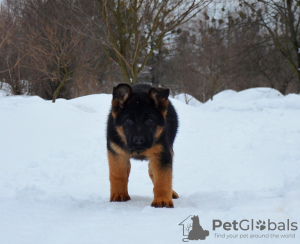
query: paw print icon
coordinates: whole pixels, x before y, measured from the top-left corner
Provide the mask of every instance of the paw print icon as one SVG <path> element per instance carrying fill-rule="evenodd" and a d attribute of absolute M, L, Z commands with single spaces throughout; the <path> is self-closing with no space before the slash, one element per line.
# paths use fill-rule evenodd
<path fill-rule="evenodd" d="M 266 224 L 265 221 L 262 221 L 260 220 L 256 222 L 257 224 L 256 228 L 262 231 L 263 230 L 266 228 Z"/>

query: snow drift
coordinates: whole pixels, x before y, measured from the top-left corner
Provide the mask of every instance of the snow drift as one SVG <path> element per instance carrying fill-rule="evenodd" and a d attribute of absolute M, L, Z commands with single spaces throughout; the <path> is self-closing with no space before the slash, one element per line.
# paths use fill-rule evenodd
<path fill-rule="evenodd" d="M 277 222 L 289 220 L 300 224 L 300 96 L 293 94 L 284 97 L 278 91 L 267 88 L 257 88 L 241 92 L 225 91 L 215 96 L 214 100 L 189 106 L 180 100 L 171 99 L 179 115 L 180 125 L 175 143 L 173 187 L 181 197 L 174 202 L 175 209 L 157 209 L 149 207 L 153 198 L 152 184 L 147 171 L 147 162 L 133 160 L 129 184 L 129 192 L 132 200 L 125 203 L 109 203 L 109 192 L 108 167 L 106 152 L 105 125 L 111 99 L 110 95 L 93 95 L 70 100 L 58 99 L 55 105 L 38 97 L 16 96 L 0 96 L 0 243 L 7 243 L 159 243 L 182 243 L 183 231 L 179 224 L 190 215 L 198 215 L 203 229 L 210 231 L 204 243 L 223 243 L 225 238 L 230 238 L 230 242 L 247 243 L 299 243 L 300 237 L 299 231 L 251 231 L 212 229 L 212 220 L 217 219 L 226 222 L 238 221 L 244 219 L 269 220 Z M 291 234 L 284 238 L 258 237 L 262 234 Z M 240 239 L 242 234 L 249 234 L 247 238 Z M 250 239 L 250 234 L 258 235 Z"/>

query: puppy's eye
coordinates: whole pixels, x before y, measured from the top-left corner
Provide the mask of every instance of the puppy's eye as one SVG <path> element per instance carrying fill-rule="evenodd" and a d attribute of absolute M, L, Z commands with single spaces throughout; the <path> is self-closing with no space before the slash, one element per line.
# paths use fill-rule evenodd
<path fill-rule="evenodd" d="M 124 121 L 124 125 L 131 126 L 134 124 L 133 120 L 129 119 L 127 119 Z"/>
<path fill-rule="evenodd" d="M 154 124 L 154 120 L 152 119 L 147 119 L 145 122 L 146 125 L 148 126 L 152 126 Z"/>

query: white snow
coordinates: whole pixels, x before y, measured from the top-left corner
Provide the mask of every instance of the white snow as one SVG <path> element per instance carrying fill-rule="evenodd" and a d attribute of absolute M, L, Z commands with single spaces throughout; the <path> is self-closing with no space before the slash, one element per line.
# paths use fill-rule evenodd
<path fill-rule="evenodd" d="M 178 225 L 190 215 L 198 215 L 203 229 L 209 230 L 209 235 L 203 243 L 300 243 L 300 231 L 272 231 L 212 230 L 213 219 L 231 222 L 246 219 L 280 221 L 284 222 L 288 219 L 292 222 L 296 222 L 299 230 L 300 223 L 300 96 L 295 94 L 284 96 L 277 91 L 267 88 L 257 88 L 240 92 L 226 91 L 216 95 L 213 100 L 192 107 L 178 100 L 171 99 L 179 115 L 180 126 L 174 147 L 173 187 L 181 197 L 174 201 L 175 209 L 157 209 L 150 207 L 153 198 L 152 183 L 148 175 L 148 166 L 146 161 L 132 161 L 129 190 L 132 201 L 121 203 L 110 203 L 105 128 L 111 99 L 111 95 L 93 95 L 70 100 L 59 99 L 55 104 L 37 97 L 19 96 L 0 96 L 0 244 L 59 243 L 135 243 L 183 243 L 183 229 Z M 215 237 L 215 233 L 224 234 L 292 234 L 287 238 L 237 238 L 229 240 Z M 196 244 L 202 241 L 189 241 Z"/>

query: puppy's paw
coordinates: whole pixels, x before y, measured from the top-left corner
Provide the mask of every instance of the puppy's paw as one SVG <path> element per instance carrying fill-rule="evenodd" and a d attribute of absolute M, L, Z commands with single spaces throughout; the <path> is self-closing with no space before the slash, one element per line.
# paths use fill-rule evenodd
<path fill-rule="evenodd" d="M 123 202 L 127 201 L 131 199 L 129 195 L 127 194 L 129 193 L 126 193 L 122 194 L 111 194 L 110 201 L 113 202 Z"/>
<path fill-rule="evenodd" d="M 154 199 L 151 205 L 153 207 L 158 208 L 162 208 L 164 207 L 169 208 L 174 208 L 174 205 L 172 199 L 168 199 L 158 198 L 159 199 Z"/>

